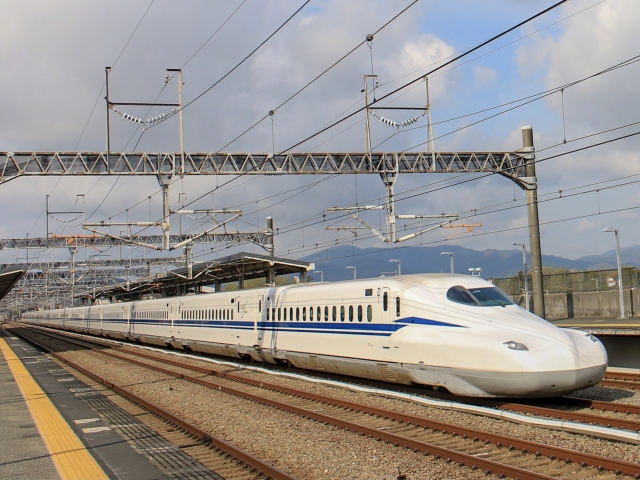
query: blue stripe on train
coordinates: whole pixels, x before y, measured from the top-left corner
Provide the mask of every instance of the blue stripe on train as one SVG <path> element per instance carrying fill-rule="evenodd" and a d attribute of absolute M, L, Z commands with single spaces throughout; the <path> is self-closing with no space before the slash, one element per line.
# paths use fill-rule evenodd
<path fill-rule="evenodd" d="M 412 324 L 419 325 L 464 328 L 468 328 L 460 325 L 415 317 L 409 317 L 397 320 L 390 324 L 342 322 L 285 322 L 281 321 L 257 322 L 258 330 L 311 333 L 356 334 L 361 335 L 387 336 L 404 327 Z M 216 328 L 233 328 L 241 330 L 254 330 L 254 321 L 223 321 L 201 320 L 176 320 L 173 327 Z M 146 325 L 170 327 L 171 320 L 159 319 L 134 319 L 130 321 L 134 325 Z M 120 324 L 128 324 L 128 319 L 103 319 L 103 323 Z M 100 321 L 93 319 L 94 324 Z M 74 319 L 84 321 L 85 319 Z M 89 321 L 89 326 L 93 322 Z"/>

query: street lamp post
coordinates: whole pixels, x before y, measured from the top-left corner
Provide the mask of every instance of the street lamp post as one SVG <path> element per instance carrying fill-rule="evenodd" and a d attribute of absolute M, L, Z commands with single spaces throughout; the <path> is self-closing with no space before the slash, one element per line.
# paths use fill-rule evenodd
<path fill-rule="evenodd" d="M 397 275 L 400 276 L 401 274 L 401 261 L 396 259 L 393 259 L 388 262 L 390 263 L 397 263 Z"/>
<path fill-rule="evenodd" d="M 322 284 L 323 280 L 323 271 L 315 271 L 312 273 L 319 273 L 320 275 L 320 281 Z"/>
<path fill-rule="evenodd" d="M 523 262 L 524 284 L 525 306 L 527 311 L 530 311 L 528 291 L 528 277 L 527 268 L 526 249 L 526 245 L 522 242 L 514 242 L 513 245 L 517 245 L 522 246 L 523 254 Z"/>
<path fill-rule="evenodd" d="M 352 269 L 353 271 L 353 279 L 355 280 L 357 279 L 356 272 L 356 267 L 354 266 L 347 266 L 346 269 Z"/>
<path fill-rule="evenodd" d="M 620 252 L 619 231 L 617 228 L 605 228 L 602 232 L 611 232 L 615 233 L 616 245 L 617 266 L 618 274 L 619 297 L 620 307 L 620 318 L 625 318 L 624 294 L 623 285 L 622 275 L 621 260 Z"/>
<path fill-rule="evenodd" d="M 450 257 L 450 270 L 451 274 L 454 274 L 454 253 L 452 252 L 441 252 L 441 255 L 449 255 Z"/>

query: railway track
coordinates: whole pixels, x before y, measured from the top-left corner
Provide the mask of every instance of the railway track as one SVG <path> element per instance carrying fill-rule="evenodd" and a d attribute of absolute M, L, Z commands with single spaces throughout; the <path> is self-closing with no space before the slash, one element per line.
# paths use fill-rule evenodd
<path fill-rule="evenodd" d="M 128 413 L 138 416 L 141 409 L 152 414 L 153 418 L 147 417 L 144 422 L 148 426 L 215 473 L 222 479 L 229 478 L 240 480 L 248 480 L 269 478 L 275 480 L 296 480 L 294 477 L 229 443 L 203 430 L 153 403 L 118 385 L 109 381 L 54 352 L 44 344 L 24 335 L 20 330 L 9 329 L 15 334 L 36 345 L 57 360 L 88 379 L 90 387 L 92 381 L 118 394 L 124 400 L 116 403 Z"/>
<path fill-rule="evenodd" d="M 600 383 L 601 385 L 608 386 L 633 389 L 636 390 L 640 390 L 640 374 L 633 373 L 619 372 L 614 372 L 608 371 L 605 376 L 605 377 Z"/>
<path fill-rule="evenodd" d="M 106 349 L 107 341 L 79 339 L 37 328 L 39 333 L 87 348 L 106 356 L 246 399 L 329 424 L 429 455 L 488 473 L 522 479 L 537 478 L 600 478 L 626 476 L 640 479 L 640 465 L 632 463 L 518 439 L 412 416 L 263 382 L 130 349 Z"/>

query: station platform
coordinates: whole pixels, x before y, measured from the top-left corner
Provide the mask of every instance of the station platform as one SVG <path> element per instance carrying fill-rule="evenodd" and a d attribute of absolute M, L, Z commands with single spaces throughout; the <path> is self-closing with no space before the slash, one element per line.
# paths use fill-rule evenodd
<path fill-rule="evenodd" d="M 601 340 L 606 347 L 609 359 L 609 368 L 614 369 L 627 369 L 631 370 L 640 369 L 640 318 L 571 318 L 573 319 L 549 320 L 557 326 L 564 328 L 575 328 L 594 335 Z"/>
<path fill-rule="evenodd" d="M 0 478 L 31 480 L 35 478 L 46 480 L 96 479 L 149 480 L 175 478 L 167 475 L 114 430 L 86 398 L 97 395 L 104 399 L 102 403 L 110 401 L 100 393 L 82 383 L 53 361 L 31 345 L 14 336 L 4 328 L 0 328 L 0 416 L 0 445 Z"/>
<path fill-rule="evenodd" d="M 549 321 L 559 327 L 570 328 L 578 328 L 592 334 L 615 335 L 635 335 L 640 336 L 640 318 L 570 318 L 571 319 L 551 320 Z"/>

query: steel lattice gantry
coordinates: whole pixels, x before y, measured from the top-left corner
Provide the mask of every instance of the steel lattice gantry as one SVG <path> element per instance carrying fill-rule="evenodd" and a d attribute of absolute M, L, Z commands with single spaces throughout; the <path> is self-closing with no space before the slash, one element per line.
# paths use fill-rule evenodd
<path fill-rule="evenodd" d="M 38 249 L 84 247 L 107 247 L 136 244 L 150 246 L 156 246 L 158 250 L 162 249 L 164 235 L 137 235 L 117 237 L 99 236 L 90 236 L 66 237 L 0 239 L 0 250 L 9 249 Z M 193 243 L 214 243 L 251 242 L 260 245 L 267 245 L 271 237 L 268 232 L 233 232 L 229 233 L 209 234 L 199 236 L 193 235 L 170 235 L 169 239 L 173 245 L 188 239 L 193 239 Z"/>
<path fill-rule="evenodd" d="M 533 282 L 534 312 L 544 318 L 544 301 L 542 285 L 541 254 L 537 199 L 537 183 L 535 171 L 535 152 L 532 126 L 524 126 L 523 130 L 523 148 L 509 152 L 437 152 L 361 153 L 285 153 L 281 154 L 221 153 L 147 153 L 83 152 L 0 152 L 0 185 L 20 176 L 116 175 L 155 176 L 163 189 L 163 236 L 140 236 L 141 243 L 162 245 L 159 249 L 171 249 L 169 194 L 170 183 L 175 176 L 192 175 L 283 175 L 346 174 L 378 174 L 386 187 L 387 233 L 385 241 L 396 242 L 395 233 L 394 184 L 399 174 L 434 173 L 492 173 L 505 176 L 527 191 Z M 273 255 L 273 228 L 263 232 L 251 233 L 245 240 L 262 246 Z M 211 238 L 201 237 L 198 242 L 238 241 L 243 233 L 228 234 L 212 234 Z M 82 242 L 92 246 L 116 246 L 113 238 L 106 237 Z M 27 239 L 20 239 L 26 246 L 17 246 L 13 240 L 0 240 L 0 248 L 33 248 Z M 38 239 L 46 243 L 56 239 Z M 265 235 L 265 239 L 258 239 L 255 235 Z M 138 240 L 128 239 L 133 244 Z"/>
<path fill-rule="evenodd" d="M 414 153 L 298 153 L 275 154 L 227 153 L 169 153 L 112 153 L 108 156 L 103 152 L 0 152 L 0 184 L 19 176 L 62 175 L 142 175 L 159 176 L 204 175 L 239 175 L 342 174 L 383 174 L 387 172 L 404 173 L 437 173 L 488 172 L 499 173 L 516 181 L 525 176 L 525 152 L 441 152 L 433 154 L 424 152 Z"/>

